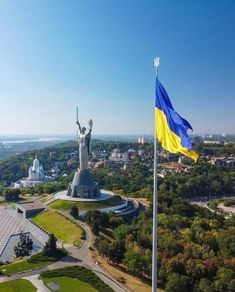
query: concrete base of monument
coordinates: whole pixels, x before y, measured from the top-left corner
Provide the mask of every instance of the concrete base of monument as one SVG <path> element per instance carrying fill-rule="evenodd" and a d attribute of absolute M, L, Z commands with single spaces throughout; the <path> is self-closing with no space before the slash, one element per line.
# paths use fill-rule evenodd
<path fill-rule="evenodd" d="M 70 201 L 87 202 L 101 201 L 109 199 L 113 197 L 114 195 L 115 194 L 110 191 L 105 190 L 101 190 L 101 194 L 99 195 L 95 198 L 85 198 L 71 197 L 67 195 L 67 190 L 63 190 L 65 191 L 62 191 L 55 193 L 55 198 L 57 199 Z"/>

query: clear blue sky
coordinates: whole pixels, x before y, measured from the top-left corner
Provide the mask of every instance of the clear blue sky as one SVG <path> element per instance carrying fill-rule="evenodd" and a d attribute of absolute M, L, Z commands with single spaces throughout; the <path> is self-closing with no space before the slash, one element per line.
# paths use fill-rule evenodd
<path fill-rule="evenodd" d="M 234 117 L 235 101 L 235 1 L 201 0 L 195 1 L 155 0 L 151 1 L 133 0 L 85 0 L 81 1 L 43 0 L 8 0 L 0 3 L 0 134 L 71 134 L 75 132 L 75 108 L 78 104 L 81 122 L 85 124 L 89 117 L 94 118 L 94 133 L 99 134 L 148 134 L 153 132 L 154 80 L 153 59 L 156 55 L 161 57 L 160 78 L 170 96 L 176 110 L 192 124 L 195 133 L 235 133 L 235 121 Z"/>

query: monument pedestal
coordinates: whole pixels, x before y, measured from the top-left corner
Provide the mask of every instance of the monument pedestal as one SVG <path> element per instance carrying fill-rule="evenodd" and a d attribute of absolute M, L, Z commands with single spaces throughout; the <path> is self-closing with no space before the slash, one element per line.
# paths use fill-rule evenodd
<path fill-rule="evenodd" d="M 79 171 L 81 170 L 76 171 L 73 180 L 71 184 L 70 182 L 67 192 L 67 196 L 69 196 L 75 198 L 95 198 L 100 195 L 100 190 L 97 183 L 95 181 L 93 176 L 89 171 L 87 168 L 86 170 Z"/>

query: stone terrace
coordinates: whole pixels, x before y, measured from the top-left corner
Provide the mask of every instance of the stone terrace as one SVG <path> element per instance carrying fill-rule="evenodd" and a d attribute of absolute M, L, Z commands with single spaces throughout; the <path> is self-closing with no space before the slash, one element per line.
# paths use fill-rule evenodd
<path fill-rule="evenodd" d="M 43 230 L 39 227 L 34 224 L 29 220 L 24 218 L 21 214 L 17 214 L 16 210 L 13 209 L 9 207 L 1 207 L 0 205 L 0 261 L 2 260 L 2 256 L 5 249 L 7 248 L 10 238 L 15 235 L 19 235 L 22 232 L 27 233 L 25 232 L 30 232 L 35 242 L 39 246 L 43 246 L 43 245 L 48 239 L 48 233 Z"/>
<path fill-rule="evenodd" d="M 11 215 L 8 209 L 3 207 L 0 207 L 0 221 L 1 225 L 0 232 L 0 256 L 11 235 L 19 234 L 26 231 L 26 229 L 25 225 L 16 218 L 12 216 Z"/>

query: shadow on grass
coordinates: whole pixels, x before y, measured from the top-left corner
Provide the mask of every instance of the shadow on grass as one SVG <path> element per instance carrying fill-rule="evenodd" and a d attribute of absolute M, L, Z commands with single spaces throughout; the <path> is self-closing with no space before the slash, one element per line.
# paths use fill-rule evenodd
<path fill-rule="evenodd" d="M 81 260 L 69 255 L 65 257 L 60 259 L 61 262 L 68 263 L 74 263 L 83 262 Z"/>

